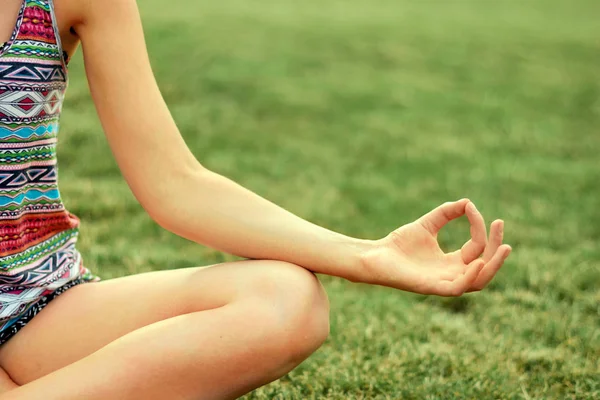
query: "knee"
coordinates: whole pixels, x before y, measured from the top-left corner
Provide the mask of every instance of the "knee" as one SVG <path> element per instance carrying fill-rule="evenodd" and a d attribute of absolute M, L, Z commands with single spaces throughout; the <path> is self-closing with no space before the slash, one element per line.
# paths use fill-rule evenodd
<path fill-rule="evenodd" d="M 292 368 L 306 358 L 320 347 L 329 335 L 329 304 L 326 292 L 317 278 L 312 272 L 293 264 L 276 261 L 260 261 L 262 269 L 252 284 L 254 291 L 253 297 L 259 305 L 258 316 L 268 328 L 268 337 L 262 339 L 266 345 L 280 357 L 284 355 L 288 365 Z"/>

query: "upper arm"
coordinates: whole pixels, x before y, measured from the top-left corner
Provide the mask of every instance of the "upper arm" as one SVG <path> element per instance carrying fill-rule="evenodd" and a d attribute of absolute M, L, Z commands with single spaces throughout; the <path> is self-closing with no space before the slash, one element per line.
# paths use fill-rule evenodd
<path fill-rule="evenodd" d="M 92 97 L 110 146 L 119 167 L 130 188 L 142 206 L 152 215 L 166 196 L 171 195 L 178 182 L 182 184 L 189 175 L 197 172 L 201 166 L 188 148 L 180 134 L 162 97 L 152 71 L 146 48 L 140 16 L 135 0 L 85 0 L 80 2 L 80 21 L 75 27 L 82 44 L 86 72 Z"/>

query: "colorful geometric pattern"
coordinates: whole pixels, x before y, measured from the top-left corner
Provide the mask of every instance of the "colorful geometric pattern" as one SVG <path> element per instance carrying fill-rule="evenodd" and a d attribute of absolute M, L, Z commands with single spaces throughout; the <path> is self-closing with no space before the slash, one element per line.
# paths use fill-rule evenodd
<path fill-rule="evenodd" d="M 76 284 L 101 280 L 83 266 L 81 256 L 76 247 L 80 222 L 77 217 L 65 209 L 58 186 L 56 147 L 61 109 L 68 84 L 67 58 L 63 56 L 52 0 L 23 0 L 10 40 L 0 47 L 0 345 L 13 335 L 54 297 Z"/>
<path fill-rule="evenodd" d="M 7 341 L 13 336 L 41 311 L 46 305 L 56 297 L 72 287 L 87 282 L 84 278 L 80 278 L 75 280 L 71 281 L 45 296 L 41 297 L 41 299 L 35 303 L 25 312 L 19 317 L 17 321 L 2 331 L 0 331 L 0 346 Z"/>

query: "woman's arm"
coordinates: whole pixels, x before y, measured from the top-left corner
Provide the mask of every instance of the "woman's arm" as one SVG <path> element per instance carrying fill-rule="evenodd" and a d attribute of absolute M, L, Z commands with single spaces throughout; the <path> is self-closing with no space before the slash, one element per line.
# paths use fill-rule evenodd
<path fill-rule="evenodd" d="M 491 255 L 482 261 L 475 261 L 487 246 L 484 220 L 479 213 L 467 206 L 468 200 L 449 203 L 424 217 L 413 227 L 441 225 L 466 213 L 472 224 L 473 239 L 466 245 L 466 250 L 444 255 L 437 245 L 436 234 L 427 230 L 418 230 L 404 237 L 396 232 L 379 241 L 360 240 L 339 234 L 310 223 L 277 206 L 226 178 L 204 168 L 189 150 L 179 132 L 160 93 L 150 66 L 137 6 L 134 0 L 87 0 L 82 2 L 80 23 L 74 26 L 82 41 L 86 71 L 93 99 L 112 151 L 121 170 L 134 195 L 155 221 L 165 228 L 185 238 L 234 254 L 250 258 L 275 259 L 294 263 L 316 272 L 338 276 L 354 281 L 374 283 L 418 292 L 453 295 L 484 286 L 500 267 L 509 250 L 492 241 Z M 401 238 L 408 243 L 418 239 L 408 254 L 396 239 Z M 425 252 L 429 258 L 423 258 L 416 250 Z M 443 265 L 426 264 L 443 260 Z M 491 236 L 498 236 L 493 224 Z M 426 268 L 419 272 L 410 272 L 415 268 Z M 480 275 L 484 261 L 487 266 Z"/>

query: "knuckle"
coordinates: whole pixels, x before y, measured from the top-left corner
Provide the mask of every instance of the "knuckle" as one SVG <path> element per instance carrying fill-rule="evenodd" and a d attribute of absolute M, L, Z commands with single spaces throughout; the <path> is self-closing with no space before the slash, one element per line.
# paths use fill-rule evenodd
<path fill-rule="evenodd" d="M 401 233 L 396 230 L 391 232 L 390 233 L 388 236 L 389 240 L 393 243 L 397 245 L 399 245 L 403 242 L 405 238 L 404 237 Z"/>
<path fill-rule="evenodd" d="M 426 218 L 420 218 L 418 221 L 418 222 L 423 228 L 429 232 L 433 232 L 434 230 L 433 224 Z"/>
<path fill-rule="evenodd" d="M 450 220 L 452 217 L 452 215 L 449 209 L 447 208 L 442 208 L 441 211 L 445 219 Z"/>
<path fill-rule="evenodd" d="M 473 285 L 473 290 L 478 292 L 482 290 L 485 286 L 485 284 L 483 283 L 480 283 Z"/>

